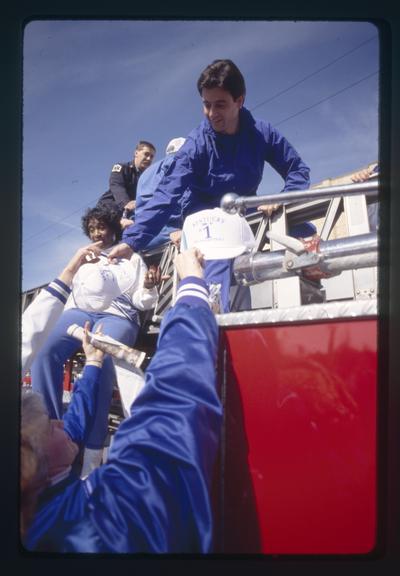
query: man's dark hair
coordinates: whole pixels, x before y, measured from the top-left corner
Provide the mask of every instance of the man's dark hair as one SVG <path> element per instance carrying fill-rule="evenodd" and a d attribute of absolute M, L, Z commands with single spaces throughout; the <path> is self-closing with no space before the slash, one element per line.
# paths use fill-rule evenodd
<path fill-rule="evenodd" d="M 156 150 L 155 146 L 151 143 L 147 141 L 143 140 L 140 140 L 136 146 L 135 150 L 140 150 L 146 147 L 150 148 L 154 150 L 155 153 L 156 151 Z"/>
<path fill-rule="evenodd" d="M 197 83 L 197 87 L 201 96 L 203 89 L 221 88 L 229 92 L 235 101 L 236 99 L 246 93 L 245 81 L 243 76 L 237 66 L 230 59 L 219 59 L 214 61 L 204 69 L 199 78 Z"/>
<path fill-rule="evenodd" d="M 81 219 L 82 230 L 90 239 L 89 228 L 90 221 L 94 219 L 109 226 L 111 230 L 115 233 L 116 241 L 119 241 L 122 235 L 122 231 L 120 221 L 121 216 L 120 211 L 101 204 L 89 209 L 84 213 Z"/>

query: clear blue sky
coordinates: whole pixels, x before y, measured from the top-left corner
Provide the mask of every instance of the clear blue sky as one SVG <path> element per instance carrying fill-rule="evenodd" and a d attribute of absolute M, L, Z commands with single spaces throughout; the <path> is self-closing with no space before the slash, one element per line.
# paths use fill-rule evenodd
<path fill-rule="evenodd" d="M 368 22 L 135 21 L 33 21 L 26 26 L 24 35 L 23 140 L 23 291 L 53 280 L 77 248 L 88 241 L 81 231 L 80 220 L 83 210 L 94 205 L 101 193 L 107 189 L 110 171 L 113 163 L 129 161 L 138 139 L 150 140 L 157 148 L 157 159 L 163 157 L 166 144 L 172 137 L 185 136 L 202 120 L 201 102 L 195 83 L 202 69 L 216 58 L 230 58 L 239 66 L 245 78 L 247 87 L 246 105 L 255 116 L 269 121 L 287 137 L 310 167 L 312 184 L 356 170 L 378 159 L 379 53 L 378 30 Z M 258 192 L 262 194 L 279 192 L 283 180 L 266 164 L 263 181 Z"/>

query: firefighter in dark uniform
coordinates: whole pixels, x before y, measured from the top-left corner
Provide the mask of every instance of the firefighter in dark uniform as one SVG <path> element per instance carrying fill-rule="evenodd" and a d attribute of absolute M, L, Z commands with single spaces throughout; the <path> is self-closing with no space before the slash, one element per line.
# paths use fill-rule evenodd
<path fill-rule="evenodd" d="M 125 227 L 133 223 L 133 218 L 136 202 L 136 195 L 137 183 L 140 175 L 145 169 L 149 167 L 153 160 L 156 152 L 154 145 L 146 141 L 139 141 L 136 147 L 132 161 L 128 163 L 118 163 L 113 165 L 109 181 L 109 189 L 99 198 L 98 205 L 105 205 L 110 208 L 116 209 L 120 212 L 122 220 L 121 225 Z"/>

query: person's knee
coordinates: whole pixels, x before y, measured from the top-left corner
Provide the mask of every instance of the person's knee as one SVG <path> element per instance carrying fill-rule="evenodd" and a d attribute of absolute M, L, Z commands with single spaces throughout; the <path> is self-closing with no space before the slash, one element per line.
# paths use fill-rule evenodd
<path fill-rule="evenodd" d="M 126 319 L 119 318 L 116 324 L 114 319 L 110 323 L 106 318 L 99 322 L 92 328 L 94 333 L 100 324 L 101 325 L 103 334 L 111 337 L 119 341 L 128 346 L 134 346 L 139 330 L 139 325 Z"/>
<path fill-rule="evenodd" d="M 60 364 L 62 366 L 69 356 L 69 354 L 67 354 L 55 343 L 50 343 L 49 345 L 41 349 L 37 356 L 35 361 L 38 365 L 48 363 Z"/>

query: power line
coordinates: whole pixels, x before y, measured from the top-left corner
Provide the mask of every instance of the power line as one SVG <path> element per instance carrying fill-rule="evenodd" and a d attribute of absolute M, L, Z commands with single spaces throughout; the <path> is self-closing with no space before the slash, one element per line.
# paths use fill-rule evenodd
<path fill-rule="evenodd" d="M 295 83 L 280 91 L 250 109 L 252 111 L 271 101 L 285 93 L 286 93 L 315 75 L 331 66 L 338 61 L 344 58 L 357 50 L 366 44 L 376 39 L 376 34 L 374 36 L 364 41 L 328 63 L 311 73 L 307 75 Z M 377 74 L 379 72 L 377 71 L 353 83 L 333 94 L 282 120 L 274 125 L 277 126 L 311 109 L 328 100 Z M 25 239 L 24 242 L 27 242 L 46 231 L 52 227 L 62 222 L 71 216 L 84 209 L 80 208 L 76 210 L 50 225 Z M 53 238 L 55 240 L 71 232 L 71 229 Z M 49 240 L 46 241 L 25 253 L 28 253 L 46 244 Z M 86 207 L 91 206 L 90 202 Z"/>
<path fill-rule="evenodd" d="M 36 237 L 56 225 L 61 223 L 71 216 L 72 216 L 77 213 L 82 211 L 85 207 L 87 207 L 91 206 L 91 202 L 87 204 L 70 213 L 56 221 L 44 228 L 33 234 L 24 240 L 24 242 L 30 241 L 31 239 Z M 95 202 L 95 200 L 92 201 Z"/>
<path fill-rule="evenodd" d="M 37 250 L 41 247 L 47 244 L 51 241 L 53 242 L 54 241 L 72 232 L 76 232 L 76 228 L 69 228 L 69 229 L 61 233 L 52 239 L 50 241 L 49 239 L 45 240 L 40 244 L 28 250 L 24 251 L 24 255 L 32 252 Z"/>
<path fill-rule="evenodd" d="M 279 122 L 273 125 L 277 126 L 303 113 L 334 97 L 341 93 L 342 93 L 355 86 L 366 80 L 379 73 L 379 70 L 374 72 L 347 86 L 338 91 L 331 95 L 301 110 Z"/>
<path fill-rule="evenodd" d="M 338 61 L 342 59 L 363 46 L 368 43 L 377 38 L 376 35 L 364 41 L 355 47 L 341 55 L 315 71 L 307 75 L 295 83 L 280 91 L 250 109 L 251 112 L 263 105 L 271 101 L 294 88 L 315 75 L 331 66 Z"/>

